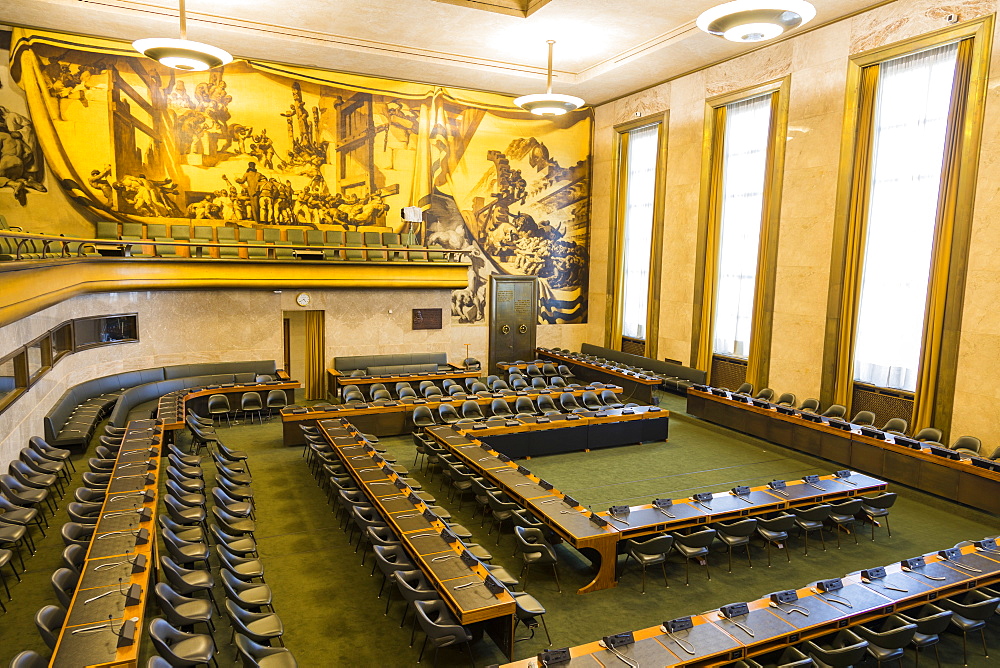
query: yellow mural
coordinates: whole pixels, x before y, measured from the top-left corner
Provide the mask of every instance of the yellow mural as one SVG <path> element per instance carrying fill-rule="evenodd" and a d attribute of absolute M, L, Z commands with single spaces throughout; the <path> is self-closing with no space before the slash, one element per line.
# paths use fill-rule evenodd
<path fill-rule="evenodd" d="M 54 175 L 72 199 L 99 220 L 239 226 L 417 233 L 447 248 L 471 250 L 470 288 L 455 293 L 452 315 L 461 322 L 479 322 L 484 316 L 488 276 L 493 273 L 528 274 L 541 278 L 543 322 L 585 322 L 588 249 L 591 112 L 585 109 L 554 120 L 530 116 L 500 95 L 253 61 L 239 61 L 208 72 L 180 73 L 134 53 L 126 43 L 15 28 L 11 51 L 11 75 L 25 92 L 38 143 Z M 407 205 L 424 209 L 425 228 L 410 228 L 399 215 Z"/>

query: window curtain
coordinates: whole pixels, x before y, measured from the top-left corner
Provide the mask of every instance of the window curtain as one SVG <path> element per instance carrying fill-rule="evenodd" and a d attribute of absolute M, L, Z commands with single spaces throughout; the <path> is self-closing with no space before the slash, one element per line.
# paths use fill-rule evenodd
<path fill-rule="evenodd" d="M 909 391 L 916 391 L 930 272 L 936 232 L 949 113 L 951 107 L 958 44 L 953 43 L 881 63 L 874 112 L 870 185 L 867 208 L 868 215 L 854 351 L 854 381 Z"/>
<path fill-rule="evenodd" d="M 305 320 L 305 368 L 304 379 L 306 400 L 322 400 L 326 398 L 325 375 L 325 311 L 312 310 L 304 312 Z"/>
<path fill-rule="evenodd" d="M 645 340 L 648 312 L 650 262 L 653 232 L 654 207 L 660 123 L 656 123 L 628 131 L 626 147 L 626 184 L 624 217 L 621 296 L 622 302 L 622 336 Z"/>
<path fill-rule="evenodd" d="M 722 184 L 719 241 L 713 334 L 713 351 L 718 354 L 747 359 L 749 353 L 758 263 L 758 258 L 768 160 L 772 107 L 772 93 L 726 105 L 724 138 L 722 156 Z"/>

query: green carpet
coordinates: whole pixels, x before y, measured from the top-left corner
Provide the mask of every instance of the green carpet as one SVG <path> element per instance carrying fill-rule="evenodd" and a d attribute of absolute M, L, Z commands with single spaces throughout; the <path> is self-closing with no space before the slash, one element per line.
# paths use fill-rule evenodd
<path fill-rule="evenodd" d="M 301 448 L 282 448 L 280 422 L 273 420 L 262 425 L 243 424 L 219 430 L 227 446 L 249 451 L 257 505 L 257 539 L 267 582 L 274 591 L 274 608 L 285 624 L 285 641 L 302 666 L 415 666 L 422 635 L 414 648 L 409 648 L 409 626 L 398 628 L 403 605 L 395 598 L 387 618 L 383 615 L 385 598 L 376 598 L 381 575 L 370 577 L 371 557 L 363 568 L 301 458 Z M 546 619 L 556 647 L 578 645 L 612 633 L 648 627 L 674 617 L 705 611 L 726 603 L 757 598 L 763 594 L 903 558 L 997 532 L 997 518 L 897 485 L 889 486 L 901 495 L 891 514 L 892 538 L 879 528 L 873 543 L 865 526 L 858 545 L 846 534 L 840 551 L 828 533 L 828 551 L 813 543 L 808 557 L 803 556 L 801 539 L 791 540 L 791 563 L 778 551 L 772 568 L 767 568 L 763 545 L 753 545 L 753 570 L 738 553 L 732 574 L 726 573 L 726 554 L 720 549 L 710 558 L 712 581 L 700 567 L 692 569 L 690 586 L 684 587 L 684 563 L 673 557 L 667 567 L 671 586 L 665 589 L 658 572 L 650 572 L 646 595 L 640 595 L 639 570 L 629 567 L 617 588 L 580 596 L 575 591 L 591 579 L 587 561 L 568 546 L 559 546 L 561 595 L 550 572 L 541 567 L 531 574 L 527 589 L 549 610 Z M 674 412 L 669 441 L 539 458 L 524 462 L 527 467 L 590 507 L 601 510 L 613 504 L 639 504 L 657 496 L 685 497 L 696 491 L 720 491 L 738 484 L 759 484 L 776 477 L 792 479 L 808 473 L 828 473 L 837 466 L 679 415 L 684 403 L 666 396 L 661 404 Z M 48 654 L 32 623 L 35 610 L 56 600 L 48 580 L 64 549 L 57 528 L 67 518 L 61 504 L 48 537 L 37 540 L 38 553 L 30 558 L 23 583 L 13 583 L 10 612 L 0 618 L 0 666 L 23 648 Z M 391 453 L 474 535 L 474 539 L 493 553 L 494 561 L 516 575 L 521 569 L 520 556 L 512 556 L 513 539 L 506 528 L 498 545 L 472 514 L 475 504 L 468 498 L 460 511 L 441 486 L 441 475 L 433 481 L 413 463 L 415 451 L 409 436 L 381 439 Z M 948 633 L 940 646 L 943 666 L 961 665 L 961 636 Z M 226 622 L 217 619 L 220 665 L 237 665 Z M 506 661 L 489 638 L 473 645 L 477 666 Z M 516 643 L 515 658 L 530 657 L 546 647 L 541 629 L 533 640 Z M 440 651 L 438 665 L 468 665 L 467 655 L 446 648 Z M 1000 619 L 993 620 L 986 633 L 991 652 L 1000 656 Z M 982 655 L 978 637 L 970 637 L 970 666 L 992 666 Z M 205 459 L 206 482 L 213 482 L 211 460 Z M 178 440 L 186 448 L 189 440 L 185 432 Z M 149 657 L 151 648 L 146 640 L 143 657 Z M 86 456 L 76 466 L 86 470 Z M 79 471 L 69 489 L 79 484 Z M 215 597 L 225 600 L 220 587 Z M 913 664 L 912 650 L 905 663 Z"/>

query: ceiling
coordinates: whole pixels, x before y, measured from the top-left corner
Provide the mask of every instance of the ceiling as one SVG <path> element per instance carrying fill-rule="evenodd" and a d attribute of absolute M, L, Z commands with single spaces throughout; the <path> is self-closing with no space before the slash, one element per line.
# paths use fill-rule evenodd
<path fill-rule="evenodd" d="M 520 95 L 544 90 L 547 39 L 556 39 L 554 91 L 580 96 L 592 104 L 604 102 L 751 49 L 700 32 L 693 21 L 718 0 L 306 0 L 259 2 L 244 0 L 187 0 L 188 38 L 225 48 L 236 56 Z M 130 40 L 142 37 L 177 36 L 177 0 L 18 0 L 0 3 L 0 22 Z M 818 14 L 812 25 L 828 22 L 868 7 L 885 4 L 885 0 L 814 0 Z"/>

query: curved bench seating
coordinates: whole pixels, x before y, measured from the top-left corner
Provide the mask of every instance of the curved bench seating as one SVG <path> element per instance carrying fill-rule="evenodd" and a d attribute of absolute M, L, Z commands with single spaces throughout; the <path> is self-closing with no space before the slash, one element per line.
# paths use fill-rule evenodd
<path fill-rule="evenodd" d="M 67 390 L 43 419 L 46 442 L 59 447 L 85 447 L 93 435 L 96 426 L 111 410 L 111 423 L 115 426 L 123 427 L 129 412 L 134 406 L 172 391 L 191 386 L 253 381 L 257 375 L 275 375 L 277 371 L 274 360 L 190 364 L 151 368 L 115 374 L 86 381 Z"/>

